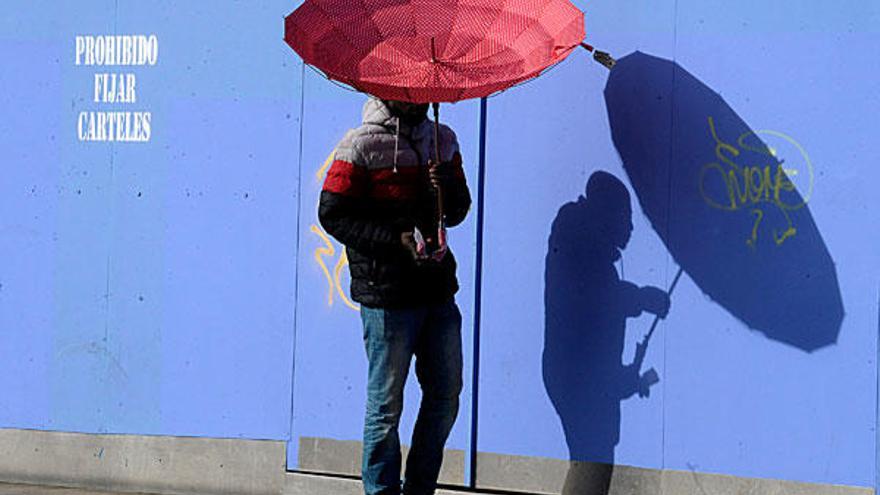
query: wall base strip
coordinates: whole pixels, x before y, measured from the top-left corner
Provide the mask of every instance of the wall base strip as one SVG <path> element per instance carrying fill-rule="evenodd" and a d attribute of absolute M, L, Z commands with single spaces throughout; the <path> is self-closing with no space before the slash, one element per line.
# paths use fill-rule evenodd
<path fill-rule="evenodd" d="M 276 495 L 360 495 L 362 488 L 359 479 L 285 472 L 286 447 L 283 441 L 128 435 L 105 435 L 9 429 L 0 429 L 0 482 L 73 487 L 95 490 L 183 495 L 195 494 Z M 480 453 L 478 457 L 477 494 L 482 490 L 551 495 L 563 493 L 567 478 L 570 495 L 591 493 L 591 484 L 610 476 L 610 495 L 873 495 L 873 488 L 815 484 L 777 480 L 747 478 L 724 475 L 603 465 L 533 457 Z M 355 475 L 359 472 L 360 443 L 308 437 L 300 442 L 300 461 L 306 464 L 297 468 L 320 471 L 329 468 Z M 451 449 L 447 454 L 442 482 L 449 484 L 463 484 L 464 454 Z M 446 494 L 467 493 L 447 490 Z"/>
<path fill-rule="evenodd" d="M 610 476 L 610 484 L 608 495 L 830 495 L 872 495 L 876 492 L 871 488 L 805 483 L 780 480 L 750 478 L 694 472 L 649 469 L 618 465 L 613 467 L 604 464 L 522 456 L 485 453 L 479 453 L 477 463 L 477 488 L 519 491 L 534 494 L 559 495 L 565 490 L 565 495 L 579 495 L 585 493 L 600 493 L 603 480 Z"/>
<path fill-rule="evenodd" d="M 127 435 L 103 435 L 11 429 L 0 429 L 0 481 L 26 484 L 88 488 L 106 491 L 139 492 L 166 494 L 234 494 L 277 495 L 282 492 L 285 474 L 286 444 L 282 441 Z"/>

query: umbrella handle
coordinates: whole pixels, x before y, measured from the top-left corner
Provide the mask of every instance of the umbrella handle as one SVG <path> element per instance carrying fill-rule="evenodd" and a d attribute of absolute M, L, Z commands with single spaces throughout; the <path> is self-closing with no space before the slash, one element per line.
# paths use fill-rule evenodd
<path fill-rule="evenodd" d="M 432 103 L 434 114 L 434 152 L 435 164 L 440 164 L 439 133 L 439 103 Z M 439 185 L 436 187 L 437 193 L 438 227 L 438 231 L 445 228 L 444 199 L 443 189 Z"/>
<path fill-rule="evenodd" d="M 648 344 L 661 319 L 660 316 L 656 316 L 648 333 L 640 344 L 637 344 L 636 355 L 633 363 L 636 365 L 637 369 L 641 369 L 641 366 L 645 358 Z M 671 285 L 667 292 L 670 298 L 674 290 L 683 273 L 683 268 L 680 267 Z"/>

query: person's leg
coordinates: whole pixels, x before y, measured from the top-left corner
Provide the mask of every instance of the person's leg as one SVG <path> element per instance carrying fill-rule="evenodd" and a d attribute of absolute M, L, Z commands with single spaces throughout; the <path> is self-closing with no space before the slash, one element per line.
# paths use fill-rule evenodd
<path fill-rule="evenodd" d="M 415 348 L 416 362 L 416 373 L 422 389 L 422 400 L 413 434 L 412 444 L 407 461 L 404 488 L 405 495 L 433 495 L 442 462 L 445 443 L 458 413 L 459 397 L 462 387 L 462 370 L 461 315 L 454 301 L 430 308 Z"/>
<path fill-rule="evenodd" d="M 563 489 L 560 495 L 608 495 L 613 475 L 614 468 L 613 464 L 578 461 L 572 460 L 564 482 Z"/>
<path fill-rule="evenodd" d="M 400 491 L 401 458 L 398 426 L 403 404 L 403 391 L 415 344 L 417 332 L 424 320 L 424 311 L 414 310 L 390 310 L 362 307 L 361 312 L 364 331 L 364 339 L 369 365 L 362 465 L 363 484 L 366 495 L 398 495 Z"/>

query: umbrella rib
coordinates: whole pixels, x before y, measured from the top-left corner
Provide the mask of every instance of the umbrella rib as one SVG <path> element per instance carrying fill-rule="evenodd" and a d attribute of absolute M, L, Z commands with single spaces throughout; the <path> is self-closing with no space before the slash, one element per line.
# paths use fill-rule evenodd
<path fill-rule="evenodd" d="M 517 53 L 512 49 L 513 43 L 509 44 L 505 42 L 507 40 L 499 40 L 495 38 L 485 38 L 488 40 L 494 41 L 504 48 L 472 61 L 467 62 L 466 65 L 479 65 L 492 58 L 507 52 L 511 52 L 515 54 Z M 514 42 L 520 38 L 524 32 L 529 29 L 528 27 L 524 29 L 514 37 Z M 469 54 L 474 50 L 470 50 Z"/>
<path fill-rule="evenodd" d="M 552 63 L 541 68 L 530 72 L 521 79 L 525 80 L 530 79 L 538 75 L 542 72 L 564 60 L 576 45 L 570 45 L 562 56 L 557 56 Z M 478 66 L 493 57 L 496 57 L 505 52 L 517 53 L 510 46 L 505 46 L 504 50 L 468 63 L 468 66 L 474 65 Z M 514 43 L 522 37 L 530 28 L 527 28 L 518 33 L 514 39 Z M 578 21 L 578 19 L 574 19 L 559 31 L 565 32 L 570 26 Z M 511 63 L 501 63 L 492 65 L 490 67 L 500 68 Z M 553 37 L 548 35 L 548 38 L 552 41 Z M 503 42 L 498 44 L 505 45 Z"/>
<path fill-rule="evenodd" d="M 458 22 L 462 15 L 466 10 L 467 6 L 463 6 L 460 0 L 457 0 L 456 3 L 455 15 L 453 17 L 452 21 L 451 26 L 458 26 Z M 447 42 L 444 46 L 444 52 L 448 52 L 449 44 L 451 39 L 451 35 Z"/>
<path fill-rule="evenodd" d="M 358 92 L 358 90 L 353 86 L 338 79 L 339 78 L 334 79 L 330 74 L 323 71 L 319 68 L 311 64 L 307 63 L 305 65 L 322 77 L 329 81 L 336 86 L 351 92 Z"/>
<path fill-rule="evenodd" d="M 369 23 L 372 24 L 378 34 L 381 40 L 382 33 L 375 21 L 370 15 L 367 15 L 367 13 L 372 12 L 368 8 L 366 4 L 365 0 L 358 0 L 365 14 L 364 17 L 369 20 Z"/>
<path fill-rule="evenodd" d="M 510 43 L 501 43 L 508 49 L 512 49 L 516 44 L 525 34 L 533 29 L 536 23 L 527 23 L 525 27 L 514 36 L 510 41 Z M 551 3 L 548 1 L 543 5 L 538 14 L 538 17 L 533 20 L 537 21 L 541 17 Z M 550 34 L 545 32 L 549 39 L 552 40 L 553 38 Z"/>
<path fill-rule="evenodd" d="M 382 32 L 375 20 L 367 13 L 371 12 L 368 8 L 366 4 L 365 0 L 358 0 L 359 4 L 361 5 L 364 16 L 374 28 L 378 34 L 378 38 L 382 40 Z M 365 53 L 364 57 L 359 57 L 357 68 L 357 73 L 360 77 L 360 66 L 366 56 L 374 50 L 370 50 Z M 372 47 L 375 48 L 375 45 Z"/>
<path fill-rule="evenodd" d="M 360 51 L 357 44 L 342 30 L 334 23 L 332 21 L 334 18 L 319 1 L 316 1 L 311 3 L 318 8 L 329 22 L 332 27 L 332 32 L 339 33 L 340 37 L 353 49 L 352 52 L 357 56 Z"/>

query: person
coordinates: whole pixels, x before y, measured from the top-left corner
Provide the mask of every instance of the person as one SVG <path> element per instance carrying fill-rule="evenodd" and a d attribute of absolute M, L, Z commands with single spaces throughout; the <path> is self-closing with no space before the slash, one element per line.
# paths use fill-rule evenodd
<path fill-rule="evenodd" d="M 401 454 L 398 426 L 403 405 L 403 391 L 411 361 L 415 356 L 417 377 L 422 390 L 422 398 L 411 442 L 402 489 L 406 495 L 434 494 L 441 465 L 444 446 L 457 415 L 462 381 L 461 314 L 453 298 L 458 289 L 454 253 L 440 248 L 436 188 L 443 187 L 445 226 L 453 227 L 464 221 L 471 203 L 456 135 L 447 125 L 439 126 L 440 163 L 434 163 L 434 123 L 427 119 L 428 106 L 371 97 L 363 107 L 363 125 L 348 132 L 338 145 L 322 189 L 318 218 L 326 231 L 345 245 L 350 265 L 352 299 L 360 303 L 368 371 L 362 474 L 366 495 L 396 495 L 401 493 Z"/>
<path fill-rule="evenodd" d="M 549 397 L 561 421 L 571 460 L 562 495 L 608 494 L 612 477 L 615 449 L 620 440 L 621 402 L 633 396 L 649 397 L 650 389 L 659 380 L 654 369 L 641 373 L 639 360 L 629 365 L 622 365 L 627 319 L 639 316 L 644 311 L 662 317 L 666 316 L 670 307 L 670 298 L 664 290 L 652 286 L 641 287 L 622 279 L 614 265 L 629 242 L 633 230 L 630 194 L 623 183 L 608 172 L 598 171 L 591 175 L 586 186 L 586 196 L 562 206 L 552 225 L 545 265 L 545 339 L 542 359 L 544 384 Z"/>

